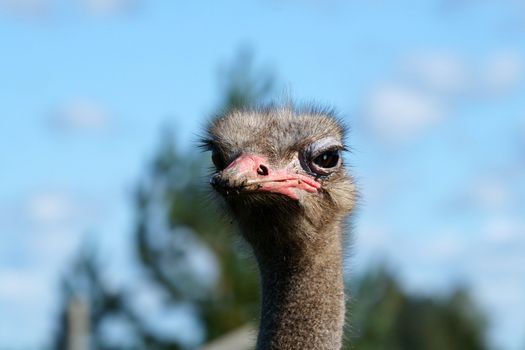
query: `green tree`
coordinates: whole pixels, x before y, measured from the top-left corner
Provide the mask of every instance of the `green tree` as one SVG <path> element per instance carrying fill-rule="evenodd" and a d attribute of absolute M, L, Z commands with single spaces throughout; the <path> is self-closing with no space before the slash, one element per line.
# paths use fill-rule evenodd
<path fill-rule="evenodd" d="M 475 350 L 488 349 L 485 340 L 486 320 L 476 307 L 466 290 L 462 288 L 455 289 L 449 296 L 439 298 L 435 297 L 410 295 L 403 290 L 392 274 L 382 267 L 369 272 L 356 282 L 353 298 L 353 302 L 349 305 L 352 326 L 347 333 L 348 349 L 371 350 L 385 349 L 392 350 L 436 350 L 440 349 Z"/>

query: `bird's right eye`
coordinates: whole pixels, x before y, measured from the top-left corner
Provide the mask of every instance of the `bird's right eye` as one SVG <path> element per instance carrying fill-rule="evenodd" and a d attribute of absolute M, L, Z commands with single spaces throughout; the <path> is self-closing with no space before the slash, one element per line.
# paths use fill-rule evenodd
<path fill-rule="evenodd" d="M 223 170 L 225 167 L 226 163 L 225 159 L 223 155 L 219 150 L 213 148 L 211 158 L 214 165 L 218 170 Z"/>

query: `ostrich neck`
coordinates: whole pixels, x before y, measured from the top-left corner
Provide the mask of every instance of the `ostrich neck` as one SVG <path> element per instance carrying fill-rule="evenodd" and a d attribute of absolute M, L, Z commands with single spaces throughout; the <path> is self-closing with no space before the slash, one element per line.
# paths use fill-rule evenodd
<path fill-rule="evenodd" d="M 341 227 L 332 227 L 324 232 L 293 232 L 294 237 L 323 237 L 316 239 L 309 239 L 297 244 L 286 243 L 272 234 L 280 243 L 268 248 L 254 246 L 261 274 L 262 286 L 262 308 L 261 321 L 256 350 L 333 350 L 340 349 L 344 322 L 345 307 L 342 265 Z M 282 238 L 286 233 L 273 231 Z"/>

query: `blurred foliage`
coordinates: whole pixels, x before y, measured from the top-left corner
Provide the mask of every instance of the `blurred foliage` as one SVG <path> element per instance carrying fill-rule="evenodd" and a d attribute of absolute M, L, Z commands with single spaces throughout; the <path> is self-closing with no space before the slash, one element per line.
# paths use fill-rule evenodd
<path fill-rule="evenodd" d="M 136 220 L 134 242 L 137 261 L 145 277 L 144 284 L 162 291 L 160 303 L 167 309 L 174 305 L 191 305 L 203 331 L 203 342 L 207 342 L 257 319 L 259 311 L 259 282 L 255 264 L 235 232 L 234 225 L 221 215 L 205 186 L 208 179 L 204 156 L 193 152 L 185 153 L 176 147 L 172 132 L 168 131 L 163 134 L 160 147 L 135 193 Z M 441 299 L 414 297 L 405 293 L 393 277 L 383 269 L 366 274 L 356 285 L 350 309 L 352 326 L 347 333 L 345 349 L 429 349 L 485 349 L 484 340 L 485 323 L 464 291 L 458 290 L 448 298 Z M 137 308 L 133 291 L 113 288 L 102 276 L 104 269 L 92 252 L 84 249 L 63 279 L 62 290 L 62 309 L 56 326 L 55 349 L 65 349 L 72 326 L 69 312 L 75 300 L 81 300 L 89 307 L 90 345 L 91 349 L 185 349 L 193 347 L 182 341 L 179 334 L 168 336 L 157 331 Z M 230 66 L 221 70 L 221 89 L 224 93 L 217 113 L 264 101 L 273 94 L 275 78 L 266 70 L 254 70 L 253 57 L 249 51 L 242 50 Z M 124 336 L 114 340 L 105 329 L 107 324 L 116 321 L 125 329 Z M 196 262 L 210 256 L 216 269 L 203 271 Z"/>
<path fill-rule="evenodd" d="M 61 284 L 62 302 L 58 319 L 54 341 L 53 348 L 58 349 L 71 349 L 73 343 L 77 344 L 76 349 L 84 349 L 77 343 L 87 341 L 92 349 L 120 349 L 124 346 L 128 349 L 139 349 L 147 344 L 148 334 L 139 328 L 134 314 L 126 306 L 124 293 L 112 288 L 102 275 L 104 270 L 92 246 L 84 246 L 64 276 Z M 116 344 L 104 334 L 104 327 L 107 320 L 117 320 L 130 328 L 133 339 Z M 75 307 L 80 305 L 85 306 L 86 314 L 79 313 L 73 314 Z"/>
<path fill-rule="evenodd" d="M 346 342 L 346 349 L 374 350 L 383 349 L 394 350 L 398 349 L 437 350 L 442 349 L 455 350 L 476 350 L 487 349 L 485 334 L 487 325 L 485 318 L 477 308 L 465 289 L 459 288 L 453 291 L 450 295 L 439 298 L 435 297 L 414 296 L 405 292 L 392 274 L 382 267 L 368 271 L 355 284 L 352 294 L 352 301 L 348 307 L 351 320 L 351 327 L 347 329 Z"/>

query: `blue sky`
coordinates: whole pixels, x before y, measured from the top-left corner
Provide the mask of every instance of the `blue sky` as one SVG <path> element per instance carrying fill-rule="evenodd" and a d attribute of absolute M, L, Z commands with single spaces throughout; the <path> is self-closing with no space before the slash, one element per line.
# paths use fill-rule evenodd
<path fill-rule="evenodd" d="M 411 291 L 442 292 L 459 283 L 468 284 L 479 302 L 492 318 L 491 340 L 504 349 L 522 349 L 525 345 L 525 144 L 525 7 L 517 1 L 464 0 L 399 1 L 394 4 L 379 0 L 355 3 L 332 0 L 247 1 L 31 0 L 0 0 L 0 158 L 3 171 L 0 191 L 0 347 L 19 348 L 35 347 L 48 341 L 56 305 L 57 280 L 80 244 L 95 240 L 108 260 L 108 269 L 117 285 L 129 271 L 129 244 L 132 226 L 131 191 L 157 144 L 161 128 L 168 123 L 175 125 L 180 144 L 192 153 L 191 142 L 203 121 L 219 102 L 220 86 L 217 82 L 219 67 L 232 61 L 241 46 L 252 47 L 258 65 L 274 70 L 280 86 L 300 101 L 313 100 L 336 107 L 352 129 L 349 141 L 355 152 L 348 157 L 364 197 L 356 219 L 353 271 L 359 271 L 375 261 L 384 260 L 395 269 Z"/>

